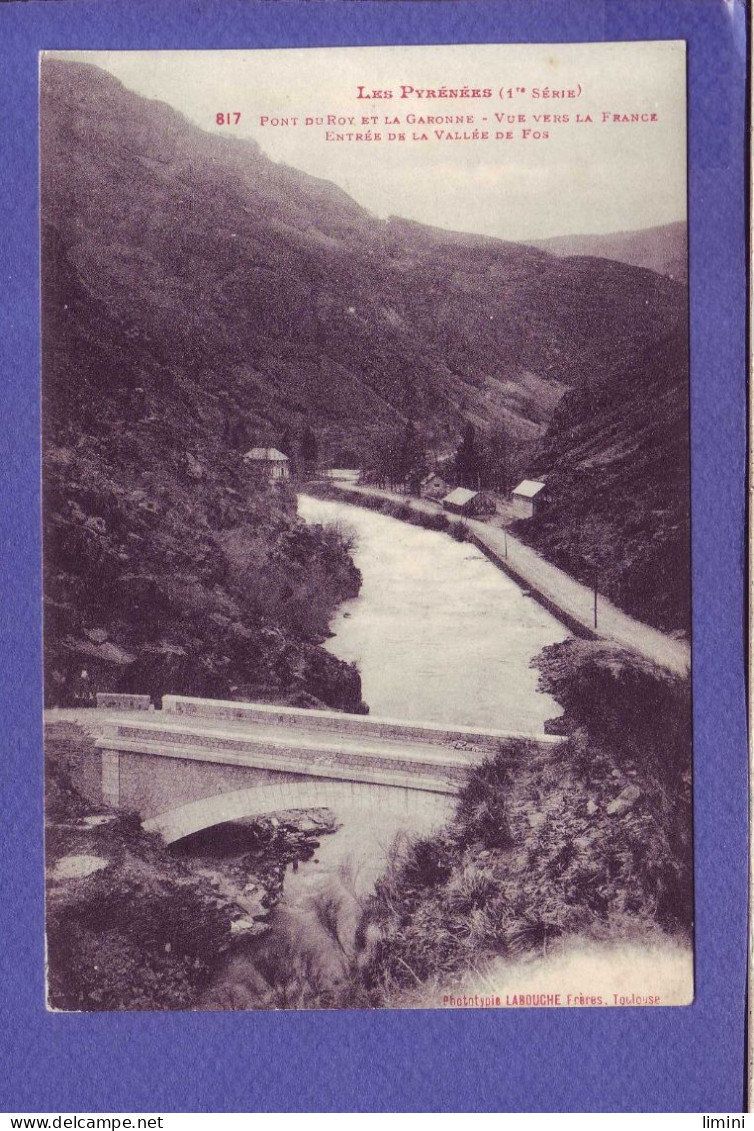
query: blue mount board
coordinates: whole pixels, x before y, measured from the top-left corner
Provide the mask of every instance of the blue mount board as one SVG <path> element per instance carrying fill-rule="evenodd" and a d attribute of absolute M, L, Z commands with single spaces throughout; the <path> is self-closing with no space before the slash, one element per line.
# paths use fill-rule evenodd
<path fill-rule="evenodd" d="M 0 435 L 4 476 L 0 690 L 3 713 L 2 972 L 0 1110 L 37 1112 L 490 1111 L 740 1111 L 743 1105 L 747 827 L 744 650 L 746 352 L 745 161 L 746 13 L 737 0 L 457 0 L 453 2 L 237 2 L 161 0 L 114 2 L 28 2 L 0 6 L 0 174 L 5 212 L 0 238 L 3 297 L 0 325 L 5 420 Z M 173 49 L 685 38 L 689 78 L 696 903 L 696 1000 L 691 1007 L 674 1009 L 86 1015 L 49 1015 L 43 1001 L 42 795 L 38 333 L 37 54 L 40 49 Z"/>

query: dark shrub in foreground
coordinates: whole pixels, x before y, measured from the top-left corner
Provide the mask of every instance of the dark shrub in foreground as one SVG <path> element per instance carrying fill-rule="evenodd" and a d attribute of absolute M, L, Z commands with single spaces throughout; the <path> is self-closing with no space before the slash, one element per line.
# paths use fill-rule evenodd
<path fill-rule="evenodd" d="M 441 513 L 434 514 L 430 514 L 414 511 L 416 523 L 426 529 L 438 532 L 449 532 L 450 523 L 446 515 Z"/>
<path fill-rule="evenodd" d="M 187 876 L 144 877 L 109 868 L 72 886 L 74 890 L 67 898 L 50 900 L 47 931 L 50 1006 L 62 1010 L 141 1010 L 189 1008 L 210 977 L 212 960 L 229 944 L 230 912 L 219 904 L 206 880 Z"/>

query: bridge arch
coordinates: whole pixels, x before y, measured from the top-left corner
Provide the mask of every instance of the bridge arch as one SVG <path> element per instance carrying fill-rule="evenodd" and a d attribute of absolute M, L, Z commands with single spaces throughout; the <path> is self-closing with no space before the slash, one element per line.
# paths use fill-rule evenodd
<path fill-rule="evenodd" d="M 248 789 L 224 792 L 165 811 L 143 822 L 144 831 L 160 833 L 166 843 L 170 844 L 192 834 L 228 821 L 289 809 L 329 808 L 338 816 L 339 812 L 359 810 L 367 824 L 371 815 L 404 815 L 414 823 L 414 818 L 420 813 L 422 829 L 439 828 L 453 816 L 456 800 L 455 795 L 363 782 L 350 782 L 322 778 L 302 781 L 293 779 Z"/>

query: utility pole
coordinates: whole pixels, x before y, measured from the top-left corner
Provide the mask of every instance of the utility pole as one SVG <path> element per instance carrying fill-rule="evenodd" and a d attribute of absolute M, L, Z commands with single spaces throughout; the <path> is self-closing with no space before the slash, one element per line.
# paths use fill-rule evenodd
<path fill-rule="evenodd" d="M 504 539 L 504 554 L 506 561 L 508 557 L 507 536 L 507 528 L 503 527 Z"/>
<path fill-rule="evenodd" d="M 598 613 L 597 609 L 598 591 L 598 571 L 595 565 L 594 572 L 594 628 L 597 629 L 598 623 Z"/>

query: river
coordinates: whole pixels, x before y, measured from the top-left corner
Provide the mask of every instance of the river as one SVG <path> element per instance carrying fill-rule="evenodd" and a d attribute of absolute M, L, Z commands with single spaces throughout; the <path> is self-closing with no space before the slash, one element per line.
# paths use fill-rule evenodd
<path fill-rule="evenodd" d="M 332 623 L 327 648 L 340 658 L 357 663 L 362 677 L 362 695 L 372 715 L 416 721 L 474 726 L 541 734 L 546 720 L 561 713 L 557 702 L 537 690 L 537 674 L 530 663 L 545 645 L 564 639 L 568 631 L 471 545 L 346 503 L 299 496 L 299 512 L 308 523 L 338 524 L 354 536 L 353 558 L 363 577 L 359 597 L 342 604 Z M 366 812 L 360 808 L 333 814 L 339 826 L 336 834 L 323 836 L 315 856 L 286 873 L 283 899 L 271 914 L 267 933 L 239 941 L 200 1005 L 205 1009 L 337 1004 L 338 987 L 345 983 L 356 950 L 355 937 L 362 904 L 386 865 L 392 844 L 402 837 L 431 833 L 437 818 L 428 805 L 427 812 Z M 205 840 L 194 861 L 209 869 Z M 191 856 L 191 847 L 185 843 L 181 854 Z"/>
<path fill-rule="evenodd" d="M 544 646 L 566 638 L 567 630 L 472 545 L 350 504 L 299 496 L 299 512 L 308 523 L 339 524 L 355 534 L 354 560 L 362 575 L 360 596 L 342 605 L 330 627 L 335 636 L 325 646 L 339 658 L 356 662 L 361 672 L 363 697 L 373 715 L 432 722 L 541 733 L 546 720 L 561 713 L 559 705 L 549 696 L 537 691 L 538 673 L 529 665 Z"/>

